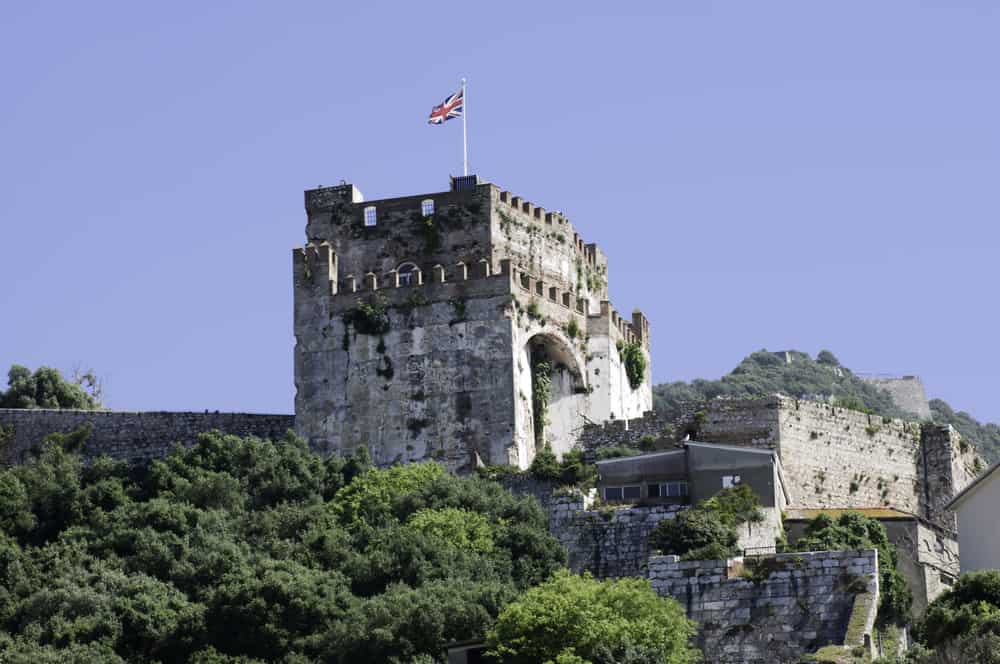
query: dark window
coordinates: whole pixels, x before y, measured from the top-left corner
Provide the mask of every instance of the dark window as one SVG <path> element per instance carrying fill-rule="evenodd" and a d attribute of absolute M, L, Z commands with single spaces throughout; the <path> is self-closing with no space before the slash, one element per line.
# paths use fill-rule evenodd
<path fill-rule="evenodd" d="M 639 499 L 641 496 L 641 486 L 627 486 L 623 488 L 623 497 L 627 499 Z"/>
<path fill-rule="evenodd" d="M 670 482 L 664 485 L 665 496 L 673 497 L 686 497 L 688 494 L 688 486 L 687 482 L 679 481 L 677 482 Z"/>
<path fill-rule="evenodd" d="M 622 487 L 606 487 L 604 490 L 604 496 L 605 500 L 622 500 Z"/>
<path fill-rule="evenodd" d="M 660 484 L 649 484 L 648 487 L 648 497 L 654 498 L 655 497 L 660 497 L 661 493 L 660 492 Z"/>

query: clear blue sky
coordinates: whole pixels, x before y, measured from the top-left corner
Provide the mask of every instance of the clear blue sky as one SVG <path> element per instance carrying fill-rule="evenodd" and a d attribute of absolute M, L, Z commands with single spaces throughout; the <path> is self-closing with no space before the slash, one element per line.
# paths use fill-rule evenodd
<path fill-rule="evenodd" d="M 461 167 L 459 122 L 430 128 L 425 115 L 467 75 L 469 82 L 470 154 L 474 172 L 538 204 L 565 211 L 588 241 L 597 241 L 609 256 L 612 299 L 620 312 L 642 307 L 653 324 L 655 381 L 720 376 L 755 348 L 830 349 L 857 371 L 920 374 L 931 393 L 983 419 L 1000 420 L 997 294 L 1000 247 L 1000 6 L 994 1 L 689 2 L 644 3 L 314 3 L 182 2 L 5 3 L 0 10 L 0 312 L 0 365 L 91 366 L 106 378 L 109 406 L 122 409 L 202 409 L 290 412 L 293 405 L 290 249 L 304 239 L 303 189 L 347 179 L 371 198 L 442 190 Z"/>

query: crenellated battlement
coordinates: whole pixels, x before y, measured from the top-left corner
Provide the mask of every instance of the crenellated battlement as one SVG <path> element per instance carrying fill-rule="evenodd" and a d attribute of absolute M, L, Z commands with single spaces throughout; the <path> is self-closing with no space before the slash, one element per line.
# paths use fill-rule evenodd
<path fill-rule="evenodd" d="M 506 204 L 508 209 L 525 215 L 539 227 L 546 228 L 555 232 L 562 231 L 567 241 L 587 264 L 594 268 L 601 264 L 606 265 L 606 259 L 595 243 L 586 244 L 569 219 L 562 213 L 558 211 L 549 211 L 506 190 L 500 189 L 498 196 L 499 203 Z"/>
<path fill-rule="evenodd" d="M 559 454 L 570 448 L 581 422 L 633 417 L 650 408 L 649 324 L 640 311 L 624 317 L 608 302 L 607 259 L 596 244 L 584 242 L 567 217 L 472 176 L 453 178 L 448 191 L 367 201 L 354 185 L 344 183 L 305 192 L 307 244 L 292 251 L 295 301 L 296 429 L 318 449 L 345 453 L 365 445 L 378 463 L 436 458 L 452 469 L 470 469 L 478 462 L 529 465 L 539 445 L 548 444 Z M 538 419 L 532 399 L 536 365 L 552 370 L 547 416 Z M 635 376 L 636 362 L 626 362 L 621 344 L 640 344 L 646 357 L 644 376 Z"/>

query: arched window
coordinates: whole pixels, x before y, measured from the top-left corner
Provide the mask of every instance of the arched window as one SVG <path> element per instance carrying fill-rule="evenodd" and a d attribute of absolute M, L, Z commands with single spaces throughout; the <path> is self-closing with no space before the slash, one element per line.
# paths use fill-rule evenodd
<path fill-rule="evenodd" d="M 364 226 L 369 227 L 375 226 L 377 222 L 376 207 L 374 206 L 368 206 L 364 208 Z"/>
<path fill-rule="evenodd" d="M 434 200 L 430 199 L 426 199 L 422 201 L 421 206 L 422 216 L 426 217 L 434 215 Z"/>
<path fill-rule="evenodd" d="M 403 262 L 397 269 L 400 285 L 412 285 L 414 278 L 413 272 L 418 268 L 413 262 Z"/>

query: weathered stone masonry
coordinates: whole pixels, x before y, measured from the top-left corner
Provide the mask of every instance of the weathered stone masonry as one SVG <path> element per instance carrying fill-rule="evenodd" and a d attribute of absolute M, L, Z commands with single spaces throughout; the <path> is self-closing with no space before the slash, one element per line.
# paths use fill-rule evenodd
<path fill-rule="evenodd" d="M 638 311 L 627 321 L 607 301 L 607 261 L 595 245 L 584 243 L 563 214 L 547 211 L 472 176 L 454 180 L 451 191 L 366 202 L 352 184 L 306 191 L 307 246 L 294 250 L 296 428 L 316 450 L 344 454 L 365 446 L 378 464 L 435 459 L 454 471 L 470 471 L 479 463 L 528 467 L 539 445 L 550 445 L 558 455 L 570 450 L 585 422 L 637 416 L 651 406 L 648 320 Z M 629 385 L 619 345 L 635 347 L 647 365 L 638 385 Z M 548 367 L 547 381 L 539 381 L 540 367 Z"/>
<path fill-rule="evenodd" d="M 278 440 L 294 427 L 293 415 L 277 415 L 234 413 L 90 411 L 84 410 L 36 410 L 0 409 L 0 425 L 8 432 L 13 431 L 13 437 L 4 440 L 0 453 L 0 460 L 6 464 L 20 463 L 28 451 L 52 433 L 69 433 L 87 423 L 93 430 L 82 451 L 85 458 L 90 459 L 103 455 L 131 462 L 163 457 L 178 443 L 187 446 L 194 444 L 198 435 L 216 429 L 239 436 L 253 436 Z"/>
<path fill-rule="evenodd" d="M 647 435 L 664 445 L 686 434 L 697 440 L 778 450 L 788 483 L 790 506 L 805 508 L 889 507 L 918 516 L 954 532 L 956 519 L 943 506 L 976 476 L 977 454 L 951 427 L 927 425 L 858 412 L 818 402 L 775 396 L 757 399 L 720 399 L 693 405 L 677 422 L 666 422 L 652 413 L 631 422 L 626 433 L 621 422 L 586 428 L 580 438 L 580 445 L 591 451 L 622 440 L 635 444 Z"/>
<path fill-rule="evenodd" d="M 787 554 L 762 559 L 754 566 L 746 566 L 743 559 L 712 561 L 680 561 L 677 556 L 655 556 L 649 559 L 648 574 L 654 589 L 659 595 L 673 597 L 685 607 L 689 618 L 699 623 L 699 647 L 703 650 L 706 661 L 715 664 L 771 664 L 777 662 L 798 662 L 802 655 L 828 645 L 863 647 L 871 654 L 872 633 L 879 599 L 877 551 L 869 550 Z"/>

